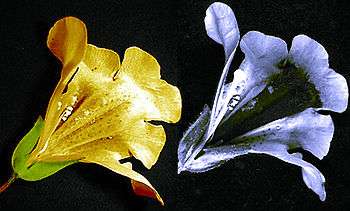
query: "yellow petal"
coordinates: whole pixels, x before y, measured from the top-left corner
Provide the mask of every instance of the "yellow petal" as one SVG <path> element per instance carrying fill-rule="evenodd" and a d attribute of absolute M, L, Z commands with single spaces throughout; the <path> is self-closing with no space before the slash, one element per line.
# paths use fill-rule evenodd
<path fill-rule="evenodd" d="M 156 109 L 149 109 L 146 116 L 146 120 L 158 120 L 173 123 L 179 121 L 181 114 L 181 98 L 179 90 L 176 87 L 169 84 L 163 80 L 160 80 L 160 67 L 156 59 L 152 56 L 146 52 L 136 47 L 132 47 L 127 49 L 125 53 L 123 62 L 121 67 L 116 77 L 123 78 L 130 77 L 141 89 L 150 93 L 148 100 Z"/>
<path fill-rule="evenodd" d="M 63 66 L 69 66 L 72 68 L 78 64 L 83 58 L 86 50 L 87 40 L 87 32 L 85 24 L 80 20 L 76 18 L 72 17 L 66 17 L 56 22 L 54 26 L 50 29 L 47 41 L 47 46 L 56 57 L 62 62 Z M 62 75 L 66 75 L 71 70 L 67 69 L 67 72 L 62 72 Z"/>
<path fill-rule="evenodd" d="M 52 96 L 45 123 L 44 134 L 40 138 L 39 143 L 30 155 L 29 162 L 49 162 L 78 160 L 82 162 L 96 163 L 104 166 L 116 172 L 131 178 L 134 190 L 139 194 L 155 197 L 162 202 L 158 194 L 145 178 L 135 172 L 126 164 L 119 164 L 119 160 L 133 156 L 138 159 L 149 169 L 155 164 L 164 145 L 166 138 L 162 125 L 154 125 L 149 122 L 153 120 L 169 122 L 177 122 L 181 114 L 181 98 L 179 90 L 160 78 L 160 68 L 156 59 L 146 52 L 136 47 L 129 48 L 125 53 L 123 62 L 120 67 L 119 56 L 111 50 L 96 47 L 92 45 L 87 45 L 84 55 L 74 69 L 68 85 L 61 81 L 58 86 L 60 90 Z M 72 61 L 72 55 L 66 57 L 67 51 L 54 48 L 53 52 L 64 64 L 67 59 Z M 67 31 L 73 28 L 67 26 L 72 21 L 59 22 L 53 28 L 65 26 Z M 60 32 L 53 30 L 49 33 L 58 36 Z M 60 44 L 50 45 L 48 46 L 58 46 L 65 42 L 56 42 Z M 75 39 L 67 39 L 68 43 Z M 64 94 L 60 83 L 65 89 Z"/>
<path fill-rule="evenodd" d="M 67 92 L 61 102 L 65 105 L 71 105 L 75 96 L 80 107 L 73 111 L 72 114 L 55 132 L 48 141 L 46 152 L 42 153 L 40 160 L 52 160 L 58 161 L 61 159 L 68 160 L 75 160 L 80 157 L 86 152 L 94 151 L 100 147 L 106 147 L 120 153 L 127 154 L 132 153 L 137 159 L 141 160 L 148 169 L 156 162 L 165 143 L 165 134 L 162 126 L 156 126 L 144 121 L 141 115 L 144 115 L 144 109 L 138 106 L 145 104 L 140 104 L 134 105 L 126 99 L 122 99 L 123 96 L 119 96 L 117 89 L 107 85 L 105 89 L 93 86 L 93 79 L 99 77 L 92 77 L 96 74 L 92 74 L 89 76 L 82 76 L 85 68 L 81 68 L 75 78 L 81 80 L 79 84 L 76 84 L 74 78 L 70 85 Z M 83 84 L 87 86 L 84 88 L 78 86 Z M 72 91 L 73 87 L 80 91 Z M 80 98 L 84 102 L 78 102 Z M 91 93 L 96 91 L 96 95 Z M 91 97 L 86 96 L 91 94 Z M 136 111 L 134 109 L 141 109 Z"/>
<path fill-rule="evenodd" d="M 109 76 L 113 77 L 113 76 L 120 66 L 120 60 L 118 54 L 111 50 L 102 48 L 98 48 L 94 45 L 88 44 L 87 50 L 84 57 L 83 62 L 93 71 L 98 71 L 104 73 L 107 77 Z"/>

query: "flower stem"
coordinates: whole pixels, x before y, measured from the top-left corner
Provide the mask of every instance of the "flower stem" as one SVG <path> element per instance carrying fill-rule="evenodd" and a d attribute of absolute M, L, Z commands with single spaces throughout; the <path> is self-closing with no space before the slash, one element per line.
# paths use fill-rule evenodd
<path fill-rule="evenodd" d="M 16 176 L 14 173 L 9 179 L 9 180 L 0 186 L 0 193 L 4 192 L 10 185 L 11 184 L 16 180 Z"/>

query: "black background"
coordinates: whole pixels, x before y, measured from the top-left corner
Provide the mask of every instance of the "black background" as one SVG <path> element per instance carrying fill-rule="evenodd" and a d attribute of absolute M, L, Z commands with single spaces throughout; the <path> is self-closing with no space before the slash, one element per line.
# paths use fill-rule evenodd
<path fill-rule="evenodd" d="M 177 175 L 177 146 L 182 134 L 195 119 L 205 103 L 211 104 L 224 61 L 223 49 L 206 36 L 203 20 L 207 7 L 214 1 L 130 1 L 124 1 L 13 1 L 0 3 L 0 52 L 1 89 L 0 182 L 5 181 L 11 173 L 10 158 L 17 143 L 32 126 L 38 116 L 44 114 L 50 96 L 59 78 L 60 64 L 46 47 L 46 38 L 49 28 L 59 19 L 65 16 L 76 16 L 86 23 L 88 30 L 88 42 L 98 46 L 115 50 L 121 57 L 128 46 L 138 46 L 154 55 L 161 65 L 163 78 L 180 88 L 183 99 L 183 111 L 181 121 L 174 125 L 166 125 L 167 142 L 156 165 L 149 172 L 138 161 L 134 162 L 137 171 L 145 175 L 161 194 L 165 201 L 165 207 L 150 199 L 134 196 L 128 179 L 96 165 L 80 164 L 71 166 L 47 178 L 37 182 L 16 181 L 8 190 L 0 195 L 0 208 L 4 210 L 25 209 L 33 208 L 37 210 L 57 209 L 98 210 L 222 210 L 257 209 L 336 209 L 345 208 L 346 203 L 350 202 L 350 173 L 349 112 L 332 115 L 335 123 L 335 133 L 329 154 L 321 162 L 310 156 L 309 160 L 319 168 L 326 178 L 327 200 L 321 203 L 317 196 L 304 185 L 300 169 L 271 157 L 252 155 L 241 157 L 207 173 L 197 174 L 184 173 Z M 299 34 L 306 34 L 323 44 L 330 56 L 330 66 L 349 79 L 350 60 L 349 47 L 349 6 L 342 2 L 334 0 L 322 1 L 226 1 L 235 12 L 239 27 L 242 35 L 251 30 L 255 30 L 281 37 L 290 45 L 292 38 Z M 243 57 L 239 51 L 232 68 L 237 68 Z"/>

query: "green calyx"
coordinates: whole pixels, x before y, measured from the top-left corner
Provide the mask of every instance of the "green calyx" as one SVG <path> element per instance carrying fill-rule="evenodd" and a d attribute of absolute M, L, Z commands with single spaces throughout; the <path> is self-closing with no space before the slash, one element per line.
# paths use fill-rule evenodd
<path fill-rule="evenodd" d="M 31 181 L 35 181 L 40 180 L 49 176 L 55 173 L 61 169 L 72 164 L 78 162 L 76 161 L 44 163 L 46 162 L 37 162 L 27 168 L 26 162 L 30 154 L 36 145 L 40 136 L 40 134 L 44 126 L 44 121 L 40 116 L 34 126 L 22 139 L 17 146 L 13 154 L 12 159 L 12 165 L 15 177 L 16 178 L 20 178 L 24 180 Z"/>

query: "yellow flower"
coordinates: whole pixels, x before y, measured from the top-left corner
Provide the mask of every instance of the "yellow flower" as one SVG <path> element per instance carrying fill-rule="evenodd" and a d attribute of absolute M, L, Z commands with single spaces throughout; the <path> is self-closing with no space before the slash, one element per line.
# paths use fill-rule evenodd
<path fill-rule="evenodd" d="M 179 90 L 165 81 L 160 79 L 160 67 L 155 58 L 146 52 L 136 47 L 127 48 L 121 66 L 118 54 L 110 50 L 96 47 L 87 43 L 87 34 L 85 24 L 75 17 L 67 17 L 58 21 L 51 29 L 48 36 L 47 44 L 52 53 L 62 62 L 63 66 L 60 80 L 50 100 L 45 118 L 45 125 L 36 147 L 31 153 L 27 162 L 28 167 L 38 162 L 51 162 L 74 161 L 99 164 L 117 173 L 131 178 L 133 188 L 137 194 L 144 195 L 158 199 L 162 203 L 162 199 L 146 178 L 131 169 L 131 163 L 121 163 L 119 160 L 133 156 L 142 162 L 149 169 L 155 164 L 165 143 L 166 138 L 163 126 L 151 124 L 152 120 L 174 123 L 180 119 L 181 111 L 181 98 Z"/>

